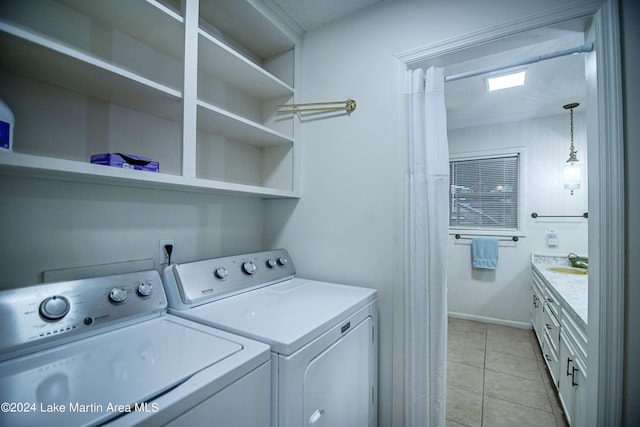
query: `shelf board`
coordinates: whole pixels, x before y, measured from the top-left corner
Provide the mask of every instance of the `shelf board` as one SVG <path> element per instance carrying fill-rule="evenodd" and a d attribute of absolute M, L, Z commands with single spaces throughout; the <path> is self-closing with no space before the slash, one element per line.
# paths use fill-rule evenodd
<path fill-rule="evenodd" d="M 252 1 L 244 0 L 209 0 L 200 2 L 199 11 L 201 18 L 246 48 L 255 55 L 263 60 L 288 51 L 294 48 L 295 42 L 280 30 L 276 24 L 255 7 Z"/>
<path fill-rule="evenodd" d="M 0 21 L 0 43 L 3 47 L 3 55 L 0 55 L 0 68 L 27 77 L 112 103 L 121 105 L 176 122 L 181 122 L 182 118 L 181 92 L 173 89 L 63 44 L 4 22 Z"/>
<path fill-rule="evenodd" d="M 202 29 L 199 29 L 198 58 L 198 68 L 223 81 L 263 100 L 293 96 L 294 89 L 251 61 L 244 57 L 222 42 Z"/>
<path fill-rule="evenodd" d="M 224 136 L 237 141 L 243 142 L 260 147 L 266 147 L 293 143 L 293 139 L 261 125 L 207 103 L 198 99 L 197 120 L 198 129 Z"/>
<path fill-rule="evenodd" d="M 99 0 L 62 0 L 63 3 L 89 17 L 99 20 L 106 24 L 107 28 L 113 28 L 136 39 L 160 52 L 165 53 L 181 61 L 183 56 L 184 34 L 183 25 L 184 19 L 177 13 L 155 0 L 133 1 L 119 2 Z"/>
<path fill-rule="evenodd" d="M 66 181 L 137 187 L 211 193 L 264 198 L 298 198 L 299 196 L 292 191 L 203 179 L 194 177 L 188 177 L 159 173 L 124 169 L 78 161 L 45 157 L 26 154 L 8 152 L 0 154 L 0 174 Z"/>

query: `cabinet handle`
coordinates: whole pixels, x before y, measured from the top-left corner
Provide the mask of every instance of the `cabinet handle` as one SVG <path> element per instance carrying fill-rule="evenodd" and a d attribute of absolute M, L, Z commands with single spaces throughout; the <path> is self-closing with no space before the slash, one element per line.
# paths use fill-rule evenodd
<path fill-rule="evenodd" d="M 550 303 L 554 303 L 554 300 L 551 298 L 547 298 L 547 301 Z"/>
<path fill-rule="evenodd" d="M 546 327 L 549 331 L 552 330 L 552 326 L 549 324 L 545 324 Z"/>
<path fill-rule="evenodd" d="M 571 361 L 572 363 L 572 359 L 571 358 L 567 358 L 567 362 L 566 373 L 567 376 L 572 376 L 572 374 L 569 370 L 569 366 Z"/>
<path fill-rule="evenodd" d="M 544 355 L 546 360 L 550 362 L 551 361 L 551 357 L 547 354 Z"/>
<path fill-rule="evenodd" d="M 573 367 L 572 370 L 572 375 L 571 373 L 572 379 L 572 386 L 578 386 L 579 384 L 575 382 L 575 372 L 580 371 L 577 368 Z"/>

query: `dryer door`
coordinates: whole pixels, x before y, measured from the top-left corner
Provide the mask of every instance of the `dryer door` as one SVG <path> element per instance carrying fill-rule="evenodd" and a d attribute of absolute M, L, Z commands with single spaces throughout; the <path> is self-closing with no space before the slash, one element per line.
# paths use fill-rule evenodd
<path fill-rule="evenodd" d="M 372 336 L 373 320 L 369 317 L 310 362 L 305 372 L 303 389 L 304 419 L 307 425 L 316 427 L 321 426 L 341 427 L 368 426 L 373 418 L 375 391 L 375 351 Z"/>

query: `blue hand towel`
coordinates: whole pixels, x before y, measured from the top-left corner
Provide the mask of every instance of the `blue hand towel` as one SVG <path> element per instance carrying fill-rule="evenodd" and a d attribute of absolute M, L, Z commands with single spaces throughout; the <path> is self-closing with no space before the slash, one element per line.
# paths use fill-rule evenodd
<path fill-rule="evenodd" d="M 497 238 L 489 238 L 481 237 L 472 239 L 472 264 L 474 268 L 491 269 L 496 269 L 498 256 L 498 246 L 499 242 Z"/>

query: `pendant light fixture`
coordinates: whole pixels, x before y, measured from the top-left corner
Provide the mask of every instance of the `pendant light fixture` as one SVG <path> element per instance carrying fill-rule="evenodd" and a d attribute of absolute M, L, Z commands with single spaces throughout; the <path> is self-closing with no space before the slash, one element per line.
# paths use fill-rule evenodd
<path fill-rule="evenodd" d="M 563 108 L 570 111 L 570 131 L 571 141 L 569 158 L 566 162 L 564 168 L 564 189 L 570 190 L 570 194 L 573 195 L 575 190 L 580 189 L 580 174 L 581 174 L 579 161 L 576 156 L 577 152 L 574 145 L 574 134 L 573 113 L 573 109 L 579 106 L 579 103 L 571 103 L 563 106 Z"/>

